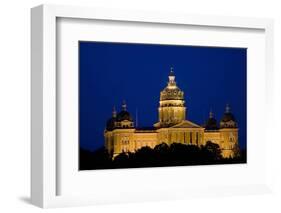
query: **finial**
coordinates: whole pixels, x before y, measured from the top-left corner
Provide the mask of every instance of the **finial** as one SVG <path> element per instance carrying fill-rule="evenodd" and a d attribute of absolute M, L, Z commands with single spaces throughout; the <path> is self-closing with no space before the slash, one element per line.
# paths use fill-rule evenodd
<path fill-rule="evenodd" d="M 116 118 L 117 114 L 115 107 L 116 106 L 113 106 L 112 115 L 113 118 Z"/>
<path fill-rule="evenodd" d="M 209 116 L 209 118 L 213 118 L 214 116 L 214 112 L 213 114 L 212 109 L 210 109 Z"/>
<path fill-rule="evenodd" d="M 174 76 L 174 68 L 172 67 L 170 68 L 170 72 L 169 76 Z"/>
<path fill-rule="evenodd" d="M 127 107 L 126 102 L 127 101 L 123 100 L 122 105 L 122 109 L 123 111 L 127 111 Z"/>
<path fill-rule="evenodd" d="M 226 104 L 225 112 L 228 113 L 230 113 L 230 108 L 229 104 Z"/>

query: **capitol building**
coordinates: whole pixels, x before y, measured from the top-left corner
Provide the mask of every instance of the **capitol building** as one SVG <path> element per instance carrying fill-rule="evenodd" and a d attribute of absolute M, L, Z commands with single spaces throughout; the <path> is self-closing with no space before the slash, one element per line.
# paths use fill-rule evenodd
<path fill-rule="evenodd" d="M 238 127 L 234 116 L 231 112 L 230 108 L 227 104 L 219 124 L 218 124 L 212 112 L 210 112 L 205 124 L 201 126 L 188 120 L 186 104 L 184 98 L 184 92 L 177 86 L 173 69 L 171 68 L 167 85 L 160 93 L 160 98 L 158 110 L 158 122 L 151 127 L 141 128 L 135 126 L 133 118 L 127 110 L 127 106 L 124 101 L 120 113 L 113 109 L 112 116 L 106 123 L 106 128 L 104 132 L 105 146 L 112 157 L 114 157 L 123 152 L 134 152 L 142 147 L 147 146 L 153 148 L 158 144 L 165 143 L 169 145 L 173 143 L 180 143 L 188 145 L 194 145 L 199 146 L 204 145 L 209 141 L 218 144 L 224 158 L 235 157 L 235 149 L 238 145 Z"/>

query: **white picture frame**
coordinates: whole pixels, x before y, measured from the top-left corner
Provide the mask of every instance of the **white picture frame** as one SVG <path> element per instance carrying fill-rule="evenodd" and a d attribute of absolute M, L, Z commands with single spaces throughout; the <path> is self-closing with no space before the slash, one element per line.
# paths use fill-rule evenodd
<path fill-rule="evenodd" d="M 272 188 L 272 166 L 270 162 L 270 141 L 268 140 L 265 145 L 267 151 L 264 157 L 266 163 L 265 168 L 266 177 L 262 183 L 251 185 L 247 184 L 241 185 L 233 183 L 227 186 L 223 185 L 219 187 L 202 188 L 197 184 L 193 190 L 180 189 L 176 187 L 168 189 L 176 196 L 163 196 L 163 191 L 159 191 L 155 190 L 151 195 L 144 195 L 138 194 L 127 196 L 120 196 L 116 193 L 107 199 L 87 195 L 83 196 L 76 196 L 58 195 L 58 175 L 60 168 L 57 164 L 58 155 L 57 136 L 57 89 L 58 85 L 57 76 L 57 43 L 56 39 L 57 33 L 57 18 L 74 19 L 101 20 L 113 20 L 122 22 L 151 23 L 165 25 L 187 25 L 207 27 L 217 27 L 230 29 L 252 29 L 263 30 L 265 34 L 265 65 L 266 79 L 264 79 L 266 86 L 264 92 L 267 98 L 265 106 L 269 114 L 265 117 L 266 129 L 266 134 L 270 134 L 271 129 L 267 126 L 271 118 L 269 115 L 272 111 L 272 105 L 271 93 L 273 89 L 273 21 L 269 19 L 246 18 L 234 17 L 223 17 L 166 13 L 158 13 L 143 11 L 129 11 L 68 6 L 42 5 L 31 9 L 31 24 L 32 28 L 31 32 L 32 80 L 32 116 L 31 121 L 32 125 L 31 158 L 31 199 L 32 203 L 43 208 L 65 206 L 86 205 L 100 203 L 127 202 L 132 201 L 173 199 L 198 196 L 223 195 L 238 194 L 236 195 L 246 194 L 270 192 Z M 127 172 L 119 170 L 119 174 Z M 162 174 L 166 173 L 163 169 Z"/>

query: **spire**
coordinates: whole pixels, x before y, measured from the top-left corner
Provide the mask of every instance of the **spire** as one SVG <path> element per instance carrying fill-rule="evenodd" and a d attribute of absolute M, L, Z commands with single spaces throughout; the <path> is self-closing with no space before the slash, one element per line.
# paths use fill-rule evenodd
<path fill-rule="evenodd" d="M 226 104 L 225 113 L 230 113 L 230 109 L 231 111 L 229 104 Z"/>
<path fill-rule="evenodd" d="M 209 113 L 209 118 L 213 118 L 214 116 L 214 114 L 211 109 Z"/>
<path fill-rule="evenodd" d="M 117 114 L 117 112 L 115 108 L 115 106 L 113 106 L 112 115 L 113 118 L 116 118 Z"/>
<path fill-rule="evenodd" d="M 173 67 L 170 68 L 170 72 L 169 76 L 174 76 L 174 71 Z"/>
<path fill-rule="evenodd" d="M 127 107 L 126 102 L 127 101 L 123 100 L 122 105 L 122 111 L 127 111 Z"/>

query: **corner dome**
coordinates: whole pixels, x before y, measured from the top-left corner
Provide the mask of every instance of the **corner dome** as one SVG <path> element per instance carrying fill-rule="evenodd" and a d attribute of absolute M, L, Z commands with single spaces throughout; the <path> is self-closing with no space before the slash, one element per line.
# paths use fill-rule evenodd
<path fill-rule="evenodd" d="M 106 130 L 110 131 L 114 129 L 115 127 L 116 118 L 112 117 L 113 118 L 108 119 L 106 125 Z"/>
<path fill-rule="evenodd" d="M 222 116 L 221 122 L 225 122 L 234 121 L 235 122 L 236 121 L 234 115 L 233 114 L 229 112 L 230 113 L 224 113 L 223 118 Z"/>
<path fill-rule="evenodd" d="M 119 121 L 125 121 L 123 120 L 133 121 L 133 120 L 129 112 L 127 111 L 122 111 L 118 113 L 117 116 L 116 120 Z"/>
<path fill-rule="evenodd" d="M 209 118 L 206 123 L 205 128 L 207 130 L 217 130 L 218 128 L 217 124 L 217 120 L 214 118 Z"/>
<path fill-rule="evenodd" d="M 205 126 L 205 130 L 218 130 L 217 120 L 214 118 L 214 115 L 212 111 L 210 111 L 208 120 L 206 121 Z"/>
<path fill-rule="evenodd" d="M 225 112 L 220 122 L 220 128 L 237 128 L 237 123 L 235 118 L 233 114 L 231 113 L 229 105 L 227 105 L 226 108 Z"/>

